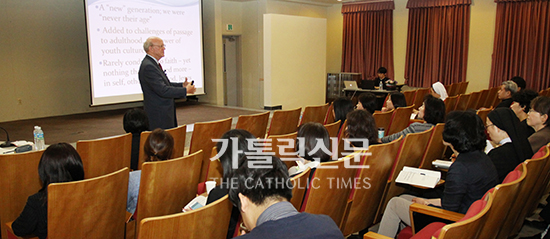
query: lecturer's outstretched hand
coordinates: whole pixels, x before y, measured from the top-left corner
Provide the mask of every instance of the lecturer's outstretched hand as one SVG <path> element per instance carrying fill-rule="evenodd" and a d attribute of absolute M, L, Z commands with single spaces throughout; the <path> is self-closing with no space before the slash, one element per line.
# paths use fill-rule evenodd
<path fill-rule="evenodd" d="M 195 93 L 196 89 L 195 85 L 189 84 L 187 77 L 186 77 L 184 82 L 183 82 L 182 86 L 187 89 L 187 94 L 191 94 Z"/>

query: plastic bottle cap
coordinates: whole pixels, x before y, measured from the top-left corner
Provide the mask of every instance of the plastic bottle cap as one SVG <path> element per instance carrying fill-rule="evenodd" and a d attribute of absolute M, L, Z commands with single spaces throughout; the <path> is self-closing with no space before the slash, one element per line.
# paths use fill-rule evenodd
<path fill-rule="evenodd" d="M 41 129 L 41 127 L 39 126 L 34 126 L 34 129 Z"/>

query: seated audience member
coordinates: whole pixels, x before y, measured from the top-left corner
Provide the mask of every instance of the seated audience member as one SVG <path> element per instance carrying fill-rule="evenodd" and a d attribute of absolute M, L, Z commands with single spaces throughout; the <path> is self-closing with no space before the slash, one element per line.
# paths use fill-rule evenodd
<path fill-rule="evenodd" d="M 526 82 L 522 77 L 518 76 L 515 76 L 510 79 L 510 80 L 516 83 L 516 84 L 518 88 L 518 92 L 526 89 Z"/>
<path fill-rule="evenodd" d="M 410 226 L 409 206 L 413 203 L 417 203 L 425 205 L 431 205 L 459 213 L 465 213 L 471 204 L 482 197 L 484 193 L 498 183 L 498 176 L 495 168 L 489 157 L 483 151 L 486 145 L 486 141 L 485 128 L 481 119 L 472 111 L 452 111 L 447 117 L 443 134 L 444 143 L 450 147 L 457 157 L 455 161 L 448 170 L 443 194 L 442 198 L 425 199 L 407 195 L 392 198 L 385 209 L 380 225 L 378 233 L 393 238 L 396 234 L 401 221 Z"/>
<path fill-rule="evenodd" d="M 526 132 L 528 137 L 536 132 L 531 126 L 527 125 L 527 114 L 530 109 L 530 104 L 532 100 L 538 96 L 537 92 L 530 90 L 522 90 L 512 95 L 513 102 L 510 107 L 514 112 L 519 119 Z"/>
<path fill-rule="evenodd" d="M 444 85 L 440 82 L 435 82 L 430 89 L 430 94 L 436 98 L 441 99 L 443 102 L 448 96 L 448 94 L 446 90 Z"/>
<path fill-rule="evenodd" d="M 527 123 L 530 126 L 534 128 L 536 132 L 528 138 L 533 152 L 536 152 L 542 147 L 550 142 L 550 127 L 548 127 L 548 118 L 550 114 L 550 98 L 545 96 L 539 96 L 531 102 L 531 109 L 528 114 Z"/>
<path fill-rule="evenodd" d="M 405 137 L 407 134 L 412 133 L 424 132 L 439 123 L 443 123 L 444 121 L 446 111 L 444 102 L 442 100 L 435 97 L 431 95 L 426 95 L 424 99 L 423 105 L 419 108 L 419 112 L 417 116 L 425 121 L 422 123 L 416 122 L 411 124 L 411 125 L 400 132 L 384 137 L 381 140 L 382 143 L 387 143 L 397 139 L 401 136 Z"/>
<path fill-rule="evenodd" d="M 41 239 L 47 238 L 47 194 L 48 185 L 52 183 L 57 183 L 77 181 L 84 179 L 84 174 L 83 165 L 80 157 L 76 150 L 68 143 L 59 143 L 50 146 L 43 152 L 38 167 L 39 177 L 43 186 L 36 194 L 29 196 L 26 205 L 18 218 L 12 223 L 12 228 L 15 235 L 22 237 L 32 235 L 36 236 Z"/>
<path fill-rule="evenodd" d="M 123 118 L 123 126 L 126 133 L 132 133 L 132 140 L 131 163 L 131 170 L 137 170 L 138 168 L 141 132 L 149 130 L 149 123 L 147 115 L 145 111 L 139 108 L 135 108 L 127 111 Z"/>
<path fill-rule="evenodd" d="M 354 107 L 352 101 L 346 98 L 341 97 L 336 99 L 333 103 L 333 114 L 336 122 L 340 120 L 340 129 L 346 120 L 346 117 L 348 113 L 354 110 Z"/>
<path fill-rule="evenodd" d="M 174 141 L 172 136 L 167 132 L 162 129 L 158 128 L 152 131 L 152 132 L 147 138 L 144 146 L 145 162 L 149 162 L 162 161 L 170 159 L 171 157 L 174 146 Z M 127 211 L 133 214 L 136 208 L 138 199 L 140 182 L 141 174 L 141 170 L 131 171 L 129 177 L 129 183 L 127 205 Z"/>
<path fill-rule="evenodd" d="M 358 148 L 366 148 L 370 145 L 378 144 L 378 131 L 372 114 L 362 110 L 354 110 L 348 114 L 347 118 L 348 118 L 346 131 L 345 138 L 347 138 L 352 146 Z"/>
<path fill-rule="evenodd" d="M 501 85 L 498 91 L 497 95 L 498 97 L 501 101 L 496 107 L 497 108 L 503 107 L 508 108 L 510 107 L 513 101 L 512 99 L 512 95 L 518 91 L 518 88 L 516 83 L 512 81 L 504 81 Z"/>
<path fill-rule="evenodd" d="M 229 190 L 229 181 L 231 173 L 238 167 L 240 160 L 244 157 L 245 153 L 250 152 L 250 148 L 248 146 L 248 141 L 252 140 L 256 140 L 256 137 L 246 130 L 240 129 L 234 129 L 226 132 L 221 138 L 227 142 L 225 146 L 223 142 L 218 142 L 216 146 L 218 153 L 222 153 L 219 156 L 219 160 L 222 166 L 223 172 L 222 184 L 212 189 L 208 195 L 207 204 L 209 204 L 227 195 Z M 230 220 L 227 236 L 227 238 L 233 238 L 234 233 L 239 219 L 240 214 L 238 208 L 233 207 Z M 224 152 L 220 152 L 223 148 Z"/>
<path fill-rule="evenodd" d="M 233 172 L 231 179 L 231 187 L 229 191 L 229 197 L 231 202 L 240 210 L 242 217 L 244 226 L 249 232 L 238 238 L 260 238 L 264 239 L 277 238 L 286 238 L 301 239 L 309 238 L 313 239 L 322 238 L 344 238 L 338 227 L 332 219 L 325 215 L 317 215 L 298 212 L 289 201 L 292 196 L 292 184 L 289 177 L 286 166 L 280 159 L 274 156 L 268 156 L 268 159 L 263 158 L 259 159 L 245 158 L 239 168 Z M 253 165 L 260 165 L 264 167 L 256 167 Z"/>
<path fill-rule="evenodd" d="M 312 168 L 311 175 L 312 175 L 316 167 L 320 165 L 320 163 L 331 161 L 331 156 L 330 152 L 331 148 L 330 136 L 326 128 L 319 123 L 310 122 L 302 125 L 298 128 L 297 139 L 295 147 L 299 157 L 300 157 L 297 162 L 298 166 L 291 167 L 288 171 L 291 176 L 301 173 L 308 168 Z M 328 150 L 328 152 L 322 150 L 324 149 Z"/>
<path fill-rule="evenodd" d="M 517 165 L 521 163 L 525 160 L 531 158 L 533 154 L 523 126 L 520 124 L 519 120 L 511 109 L 503 108 L 497 108 L 489 113 L 486 120 L 486 130 L 493 143 L 497 144 L 497 147 L 492 149 L 488 154 L 496 168 L 499 178 L 499 182 L 503 181 L 507 174 L 515 169 Z"/>
<path fill-rule="evenodd" d="M 404 94 L 399 92 L 395 92 L 391 93 L 386 101 L 386 106 L 382 108 L 381 112 L 385 112 L 393 110 L 399 107 L 406 107 L 407 105 L 407 103 Z"/>
<path fill-rule="evenodd" d="M 375 95 L 371 93 L 364 93 L 360 95 L 359 94 L 358 100 L 358 104 L 357 102 L 356 108 L 360 110 L 366 110 L 370 113 L 373 114 L 377 107 L 377 99 Z"/>
<path fill-rule="evenodd" d="M 384 67 L 380 67 L 377 71 L 377 76 L 374 80 L 375 89 L 379 89 L 380 82 L 382 82 L 383 89 L 390 90 L 395 90 L 396 88 L 397 81 L 392 80 L 386 76 L 387 72 L 387 69 Z"/>

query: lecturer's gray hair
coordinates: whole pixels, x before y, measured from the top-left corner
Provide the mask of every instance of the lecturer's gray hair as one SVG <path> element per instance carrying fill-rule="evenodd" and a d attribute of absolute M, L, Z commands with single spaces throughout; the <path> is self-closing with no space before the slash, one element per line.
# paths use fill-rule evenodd
<path fill-rule="evenodd" d="M 152 40 L 158 38 L 156 37 L 150 37 L 144 42 L 143 47 L 145 52 L 147 53 L 149 51 L 149 47 L 153 45 L 153 44 Z"/>
<path fill-rule="evenodd" d="M 506 81 L 505 81 L 501 84 L 505 86 L 504 89 L 507 91 L 511 92 L 513 94 L 517 92 L 518 91 L 518 87 L 516 83 L 510 80 Z"/>

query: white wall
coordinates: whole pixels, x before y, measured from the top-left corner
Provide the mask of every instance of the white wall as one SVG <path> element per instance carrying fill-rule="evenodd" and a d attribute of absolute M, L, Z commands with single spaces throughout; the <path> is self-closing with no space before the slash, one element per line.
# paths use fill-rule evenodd
<path fill-rule="evenodd" d="M 264 76 L 265 80 L 264 91 L 264 106 L 275 106 L 282 105 L 283 109 L 290 109 L 310 105 L 319 105 L 324 103 L 325 99 L 326 63 L 326 19 L 307 17 L 272 14 L 264 14 Z"/>

